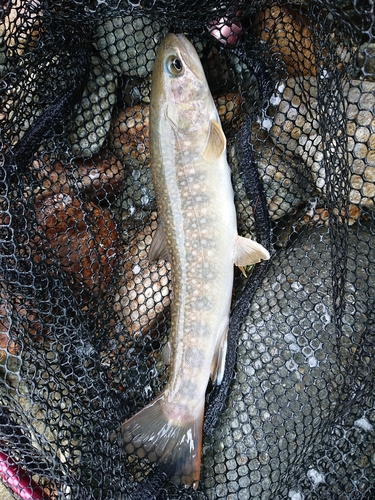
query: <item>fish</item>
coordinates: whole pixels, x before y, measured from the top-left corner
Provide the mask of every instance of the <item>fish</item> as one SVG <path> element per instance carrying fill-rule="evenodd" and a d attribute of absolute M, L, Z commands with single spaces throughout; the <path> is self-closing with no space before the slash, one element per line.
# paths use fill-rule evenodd
<path fill-rule="evenodd" d="M 119 438 L 127 449 L 156 462 L 174 483 L 195 489 L 199 486 L 205 394 L 210 378 L 213 384 L 219 385 L 223 378 L 227 345 L 227 336 L 233 284 L 234 266 L 247 266 L 270 258 L 269 252 L 259 243 L 238 235 L 231 174 L 226 155 L 226 140 L 201 62 L 194 47 L 184 35 L 170 33 L 163 40 L 157 52 L 152 78 L 150 113 L 150 137 L 151 171 L 158 211 L 158 225 L 149 250 L 149 261 L 163 259 L 171 263 L 172 277 L 171 327 L 165 357 L 170 364 L 169 379 L 161 393 L 150 403 L 121 425 Z"/>

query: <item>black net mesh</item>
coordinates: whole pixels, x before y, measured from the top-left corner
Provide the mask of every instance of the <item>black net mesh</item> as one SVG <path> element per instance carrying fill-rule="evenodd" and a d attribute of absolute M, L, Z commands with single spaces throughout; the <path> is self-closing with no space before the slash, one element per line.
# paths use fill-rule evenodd
<path fill-rule="evenodd" d="M 211 1 L 124 0 L 90 1 L 11 0 L 0 2 L 0 118 L 2 155 L 0 173 L 0 477 L 11 498 L 54 499 L 312 499 L 369 499 L 375 496 L 374 401 L 375 239 L 375 75 L 374 4 L 372 0 Z M 232 173 L 239 232 L 273 248 L 271 261 L 248 270 L 246 278 L 236 269 L 226 370 L 222 386 L 208 389 L 200 482 L 197 492 L 174 485 L 155 465 L 131 456 L 111 437 L 123 422 L 159 394 L 169 376 L 161 352 L 169 333 L 171 268 L 168 262 L 149 263 L 148 253 L 157 225 L 157 210 L 150 173 L 149 134 L 150 83 L 157 47 L 168 32 L 184 33 L 199 52 L 228 142 L 227 153 Z"/>

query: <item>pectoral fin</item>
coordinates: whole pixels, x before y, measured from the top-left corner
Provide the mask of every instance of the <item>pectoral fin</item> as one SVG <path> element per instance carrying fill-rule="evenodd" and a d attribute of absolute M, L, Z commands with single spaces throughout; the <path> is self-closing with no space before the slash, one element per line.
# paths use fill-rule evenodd
<path fill-rule="evenodd" d="M 223 379 L 225 366 L 227 347 L 227 343 L 228 327 L 226 327 L 220 337 L 215 351 L 214 356 L 211 367 L 211 377 L 212 383 L 216 385 L 220 385 Z"/>
<path fill-rule="evenodd" d="M 204 160 L 209 161 L 215 161 L 221 156 L 224 151 L 226 147 L 226 139 L 220 124 L 215 120 L 211 120 L 208 138 L 203 155 Z"/>
<path fill-rule="evenodd" d="M 245 266 L 254 264 L 259 262 L 262 260 L 268 260 L 270 256 L 269 252 L 260 244 L 250 239 L 239 236 L 237 236 L 235 247 L 234 256 L 234 261 L 235 265 L 240 266 Z"/>
<path fill-rule="evenodd" d="M 151 263 L 158 260 L 163 260 L 170 261 L 169 253 L 166 244 L 166 240 L 162 224 L 159 223 L 151 244 L 149 252 L 149 259 Z"/>

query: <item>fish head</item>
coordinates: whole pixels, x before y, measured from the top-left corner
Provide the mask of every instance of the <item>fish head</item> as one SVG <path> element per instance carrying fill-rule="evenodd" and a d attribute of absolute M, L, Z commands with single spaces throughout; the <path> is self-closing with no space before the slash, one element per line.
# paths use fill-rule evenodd
<path fill-rule="evenodd" d="M 184 35 L 170 33 L 164 39 L 158 50 L 153 71 L 151 95 L 151 112 L 158 116 L 164 115 L 174 127 L 183 132 L 195 132 L 208 124 L 210 109 L 215 109 L 202 65 L 194 46 L 190 43 Z"/>

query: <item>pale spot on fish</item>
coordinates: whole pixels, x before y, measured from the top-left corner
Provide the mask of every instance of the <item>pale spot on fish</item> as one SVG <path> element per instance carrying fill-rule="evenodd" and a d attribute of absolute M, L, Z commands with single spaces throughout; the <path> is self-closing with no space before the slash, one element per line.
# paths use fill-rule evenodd
<path fill-rule="evenodd" d="M 191 308 L 198 311 L 209 310 L 211 309 L 212 305 L 211 301 L 206 297 L 201 296 L 203 297 L 201 297 L 197 299 L 193 299 L 190 303 Z"/>
<path fill-rule="evenodd" d="M 189 413 L 189 409 L 187 405 L 181 402 L 179 403 L 174 401 L 173 405 L 169 405 L 167 409 L 167 414 L 172 424 L 174 420 L 175 425 L 181 425 L 181 424 L 184 420 L 184 416 L 185 416 Z"/>
<path fill-rule="evenodd" d="M 191 283 L 186 286 L 186 292 L 191 295 L 195 296 L 199 296 L 201 292 L 200 291 L 197 287 L 198 285 L 199 284 L 195 281 L 191 281 Z"/>
<path fill-rule="evenodd" d="M 208 326 L 205 322 L 201 321 L 191 321 L 186 327 L 186 334 L 191 337 L 205 337 L 210 335 L 210 330 Z"/>
<path fill-rule="evenodd" d="M 182 381 L 180 388 L 180 394 L 184 397 L 190 397 L 194 396 L 197 391 L 197 387 L 196 383 L 195 383 L 190 380 L 186 380 L 186 379 Z"/>
<path fill-rule="evenodd" d="M 202 367 L 204 360 L 204 354 L 202 350 L 196 347 L 192 346 L 191 346 L 186 349 L 185 357 L 186 355 L 186 362 L 189 366 L 190 367 L 195 369 L 199 369 Z"/>

